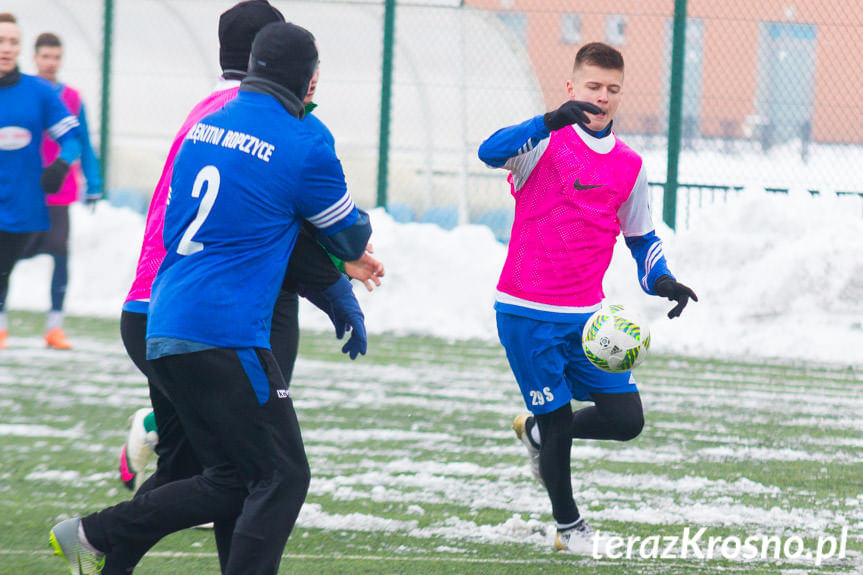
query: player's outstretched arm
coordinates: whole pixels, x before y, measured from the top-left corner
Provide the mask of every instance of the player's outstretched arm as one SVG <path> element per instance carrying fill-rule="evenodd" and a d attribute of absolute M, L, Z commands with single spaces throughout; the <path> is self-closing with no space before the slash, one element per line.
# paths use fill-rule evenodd
<path fill-rule="evenodd" d="M 495 132 L 481 144 L 478 150 L 478 156 L 481 161 L 491 168 L 504 168 L 510 159 L 534 150 L 539 143 L 548 138 L 549 132 L 543 121 L 543 116 L 539 115 L 519 124 L 503 128 Z"/>
<path fill-rule="evenodd" d="M 491 168 L 501 168 L 509 170 L 513 177 L 514 190 L 519 190 L 529 177 L 547 148 L 551 131 L 576 123 L 588 123 L 589 119 L 584 112 L 599 113 L 600 109 L 588 102 L 568 101 L 558 109 L 543 115 L 536 116 L 520 124 L 500 129 L 484 141 L 478 149 L 478 158 Z"/>

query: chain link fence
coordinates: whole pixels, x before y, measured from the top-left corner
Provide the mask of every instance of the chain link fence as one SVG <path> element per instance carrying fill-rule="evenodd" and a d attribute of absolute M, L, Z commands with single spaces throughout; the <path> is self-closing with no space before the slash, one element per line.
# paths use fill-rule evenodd
<path fill-rule="evenodd" d="M 610 0 L 600 4 L 579 0 L 400 0 L 396 3 L 391 106 L 386 112 L 389 141 L 386 190 L 379 189 L 378 176 L 385 4 L 383 0 L 271 0 L 290 20 L 311 29 L 318 39 L 322 65 L 315 113 L 332 129 L 352 192 L 361 206 L 369 208 L 383 201 L 401 221 L 430 221 L 446 227 L 468 222 L 486 223 L 505 241 L 513 205 L 503 171 L 486 169 L 475 156 L 479 143 L 496 130 L 561 105 L 576 50 L 587 41 L 603 41 L 620 48 L 626 60 L 625 97 L 614 123 L 616 134 L 644 156 L 654 195 L 654 218 L 660 219 L 668 155 L 669 91 L 675 5 L 687 7 L 676 224 L 685 228 L 690 213 L 714 202 L 748 193 L 800 193 L 841 198 L 863 212 L 863 107 L 858 96 L 863 90 L 863 13 L 859 0 L 738 1 Z M 146 196 L 155 184 L 172 137 L 190 108 L 214 87 L 218 74 L 217 15 L 235 3 L 231 0 L 110 0 L 114 14 L 110 132 L 111 162 L 107 181 L 115 200 L 131 189 Z M 32 72 L 32 43 L 41 31 L 55 31 L 65 42 L 65 64 L 60 77 L 83 91 L 95 137 L 98 141 L 104 0 L 6 0 L 3 9 L 18 15 L 23 35 L 22 71 Z"/>
<path fill-rule="evenodd" d="M 851 208 L 863 211 L 863 145 L 863 108 L 857 95 L 863 83 L 863 59 L 859 49 L 863 36 L 863 9 L 853 0 L 785 2 L 758 0 L 724 2 L 659 0 L 591 2 L 572 0 L 466 0 L 453 8 L 398 4 L 393 120 L 393 182 L 386 200 L 407 215 L 452 224 L 456 212 L 463 221 L 490 222 L 499 237 L 507 237 L 511 203 L 503 174 L 485 169 L 475 158 L 476 147 L 495 130 L 559 106 L 566 99 L 565 82 L 570 78 L 575 52 L 585 42 L 602 41 L 621 49 L 626 60 L 625 97 L 614 123 L 616 133 L 644 156 L 654 195 L 655 219 L 661 216 L 668 155 L 669 99 L 675 4 L 687 6 L 676 225 L 685 228 L 692 210 L 748 192 L 801 193 L 846 198 Z M 411 76 L 405 73 L 406 53 L 419 43 L 428 56 L 448 54 L 440 63 L 447 76 Z M 425 91 L 428 99 L 445 109 L 432 125 L 441 127 L 437 135 L 423 127 L 426 118 L 405 111 Z M 427 38 L 416 29 L 437 29 Z M 417 144 L 433 148 L 420 155 Z"/>

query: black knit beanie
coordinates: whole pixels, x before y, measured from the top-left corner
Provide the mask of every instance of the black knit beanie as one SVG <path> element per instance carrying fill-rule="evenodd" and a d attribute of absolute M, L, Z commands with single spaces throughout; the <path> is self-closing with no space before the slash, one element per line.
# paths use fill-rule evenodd
<path fill-rule="evenodd" d="M 269 4 L 267 0 L 245 0 L 237 4 L 223 13 L 219 20 L 218 35 L 220 46 L 220 65 L 223 71 L 228 70 L 246 71 L 249 61 L 249 56 L 254 38 L 261 29 L 268 24 L 275 22 L 284 22 L 285 18 L 279 10 Z"/>
<path fill-rule="evenodd" d="M 248 68 L 248 77 L 256 77 L 265 79 L 287 88 L 301 101 L 304 99 L 318 62 L 318 53 L 313 35 L 304 28 L 288 23 L 273 23 L 266 26 L 259 32 L 253 43 Z"/>

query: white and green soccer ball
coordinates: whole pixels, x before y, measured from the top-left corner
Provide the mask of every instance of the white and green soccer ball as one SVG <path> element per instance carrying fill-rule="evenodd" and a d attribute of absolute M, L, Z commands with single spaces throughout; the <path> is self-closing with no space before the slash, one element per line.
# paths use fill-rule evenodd
<path fill-rule="evenodd" d="M 582 345 L 586 356 L 593 365 L 606 372 L 617 373 L 629 371 L 642 362 L 648 354 L 650 343 L 650 333 L 648 325 L 635 313 L 621 305 L 613 304 L 606 304 L 592 315 L 585 325 L 582 335 Z"/>

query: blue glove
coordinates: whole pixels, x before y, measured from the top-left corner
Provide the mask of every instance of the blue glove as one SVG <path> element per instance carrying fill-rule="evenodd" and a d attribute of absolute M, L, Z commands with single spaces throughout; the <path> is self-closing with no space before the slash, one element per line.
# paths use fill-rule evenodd
<path fill-rule="evenodd" d="M 299 293 L 327 314 L 330 318 L 335 328 L 337 338 L 342 339 L 346 332 L 351 331 L 351 336 L 342 348 L 342 352 L 350 355 L 352 361 L 360 354 L 365 355 L 367 348 L 367 337 L 364 322 L 364 316 L 347 275 L 342 275 L 338 281 L 322 291 L 306 289 L 300 284 Z"/>

